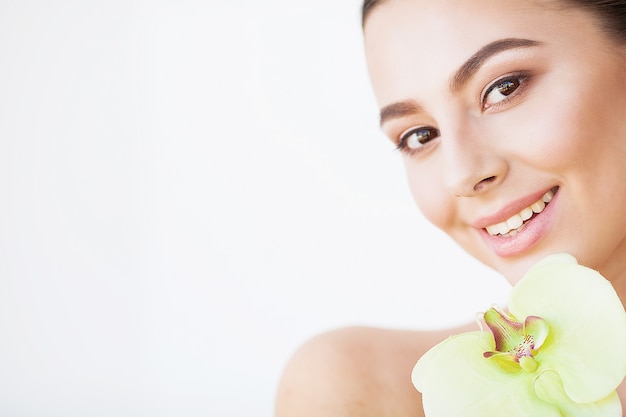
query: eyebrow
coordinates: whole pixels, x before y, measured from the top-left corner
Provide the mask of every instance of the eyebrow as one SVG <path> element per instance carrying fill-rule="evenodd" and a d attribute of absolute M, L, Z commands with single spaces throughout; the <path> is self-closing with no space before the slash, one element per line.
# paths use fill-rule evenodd
<path fill-rule="evenodd" d="M 489 58 L 497 54 L 510 49 L 533 47 L 541 45 L 541 42 L 527 39 L 513 38 L 507 38 L 494 41 L 484 46 L 480 49 L 459 67 L 452 77 L 450 83 L 450 88 L 452 92 L 459 92 Z M 380 111 L 380 126 L 389 120 L 405 117 L 422 111 L 421 107 L 413 99 L 408 99 L 384 106 Z"/>
<path fill-rule="evenodd" d="M 382 125 L 389 120 L 396 119 L 411 115 L 422 111 L 422 108 L 415 101 L 411 99 L 407 99 L 399 102 L 393 103 L 389 105 L 383 107 L 380 111 L 380 125 Z"/>
<path fill-rule="evenodd" d="M 451 80 L 451 90 L 454 92 L 460 91 L 467 82 L 480 68 L 489 58 L 501 52 L 512 49 L 531 47 L 541 45 L 541 43 L 537 41 L 526 39 L 508 38 L 492 42 L 484 46 L 473 55 L 456 71 Z"/>

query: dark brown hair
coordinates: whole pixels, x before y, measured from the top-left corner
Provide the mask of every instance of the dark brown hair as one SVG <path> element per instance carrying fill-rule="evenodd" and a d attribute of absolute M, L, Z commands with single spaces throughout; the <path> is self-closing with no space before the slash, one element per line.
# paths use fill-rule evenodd
<path fill-rule="evenodd" d="M 622 42 L 626 42 L 626 0 L 560 0 L 566 6 L 578 7 L 591 13 L 598 17 L 605 30 L 609 35 Z"/>
<path fill-rule="evenodd" d="M 626 42 L 626 0 L 558 0 L 557 3 L 560 3 L 561 7 L 576 7 L 587 11 L 598 17 L 602 23 L 604 28 L 609 35 L 621 42 Z M 369 14 L 373 8 L 385 0 L 364 0 L 361 13 L 362 19 L 362 24 L 364 24 Z"/>
<path fill-rule="evenodd" d="M 367 17 L 375 5 L 379 4 L 382 0 L 364 0 L 362 7 L 361 18 L 362 22 L 362 26 L 364 24 Z"/>

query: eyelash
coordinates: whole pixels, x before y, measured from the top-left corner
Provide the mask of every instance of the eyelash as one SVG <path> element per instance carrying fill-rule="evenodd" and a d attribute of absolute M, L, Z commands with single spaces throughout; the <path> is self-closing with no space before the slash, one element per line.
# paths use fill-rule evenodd
<path fill-rule="evenodd" d="M 514 99 L 523 92 L 530 78 L 530 74 L 526 73 L 516 73 L 507 75 L 498 79 L 488 86 L 482 95 L 481 106 L 483 112 L 493 108 L 497 108 L 508 103 L 510 100 Z M 399 138 L 396 149 L 409 155 L 413 155 L 422 151 L 431 141 L 439 136 L 439 132 L 436 128 L 428 126 L 419 126 L 411 129 L 402 133 Z M 516 83 L 515 89 L 501 100 L 493 104 L 486 107 L 488 97 L 493 91 L 507 83 L 515 83 Z M 411 136 L 421 132 L 430 136 L 425 141 L 417 140 L 422 145 L 412 149 L 407 143 Z"/>
<path fill-rule="evenodd" d="M 530 79 L 530 75 L 527 73 L 517 73 L 515 74 L 510 74 L 500 78 L 491 84 L 489 86 L 482 95 L 481 106 L 483 112 L 489 109 L 499 107 L 506 104 L 513 99 L 518 97 L 523 92 L 527 85 L 526 85 Z M 515 89 L 501 100 L 491 105 L 487 105 L 487 100 L 489 95 L 505 84 L 506 83 L 516 83 Z"/>
<path fill-rule="evenodd" d="M 419 126 L 421 127 L 412 128 L 402 133 L 399 138 L 396 149 L 409 155 L 415 154 L 424 150 L 424 149 L 431 141 L 439 136 L 439 132 L 437 128 L 426 126 Z M 416 139 L 421 145 L 415 148 L 411 148 L 408 143 L 408 142 L 413 135 L 420 133 L 430 135 L 423 143 L 420 139 Z"/>

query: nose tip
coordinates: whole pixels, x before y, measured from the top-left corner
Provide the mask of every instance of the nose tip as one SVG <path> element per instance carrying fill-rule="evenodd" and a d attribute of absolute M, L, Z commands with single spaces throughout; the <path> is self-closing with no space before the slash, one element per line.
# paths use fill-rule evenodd
<path fill-rule="evenodd" d="M 441 128 L 440 150 L 444 184 L 450 194 L 459 197 L 474 197 L 488 192 L 503 182 L 508 173 L 509 166 L 507 154 L 498 146 L 500 142 L 493 132 L 485 129 L 476 119 L 461 119 L 455 124 L 450 124 L 447 129 Z"/>
<path fill-rule="evenodd" d="M 447 156 L 446 160 L 443 167 L 446 186 L 451 194 L 457 197 L 473 197 L 486 193 L 503 181 L 507 171 L 506 162 L 496 154 L 487 151 L 483 152 L 472 151 L 468 152 L 453 152 Z"/>

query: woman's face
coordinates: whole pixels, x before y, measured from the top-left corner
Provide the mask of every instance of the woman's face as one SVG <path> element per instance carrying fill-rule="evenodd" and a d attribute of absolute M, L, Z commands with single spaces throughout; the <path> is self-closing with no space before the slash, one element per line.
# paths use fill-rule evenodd
<path fill-rule="evenodd" d="M 568 252 L 577 257 L 581 263 L 609 274 L 626 267 L 626 57 L 600 30 L 594 17 L 573 7 L 557 9 L 554 2 L 525 0 L 387 0 L 374 8 L 365 24 L 365 48 L 371 79 L 381 111 L 381 128 L 402 151 L 411 191 L 423 214 L 474 256 L 516 282 L 531 265 L 549 253 Z"/>

